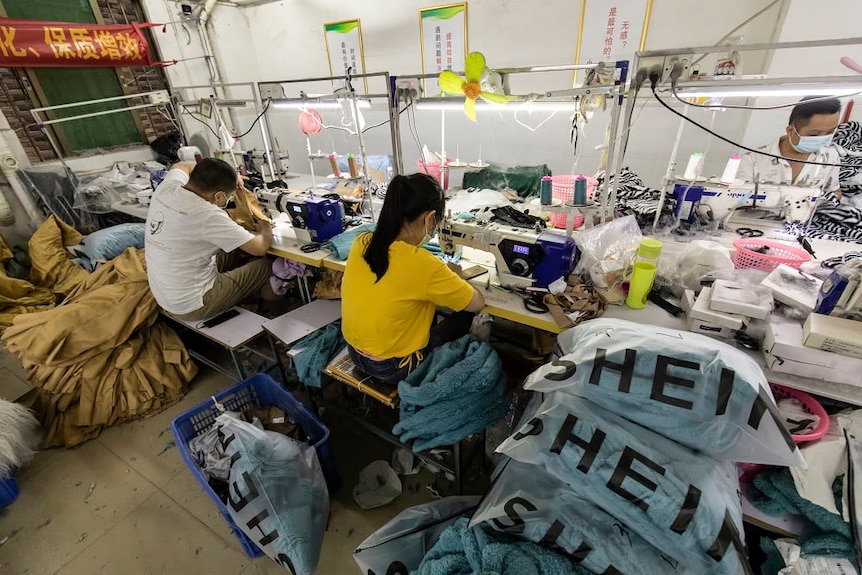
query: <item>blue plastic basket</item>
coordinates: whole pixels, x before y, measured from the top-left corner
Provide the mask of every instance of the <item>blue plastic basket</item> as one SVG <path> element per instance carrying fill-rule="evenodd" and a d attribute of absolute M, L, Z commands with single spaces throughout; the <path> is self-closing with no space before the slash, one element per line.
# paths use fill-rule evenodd
<path fill-rule="evenodd" d="M 330 493 L 334 493 L 340 486 L 340 478 L 336 469 L 329 438 L 330 432 L 322 422 L 306 409 L 303 404 L 266 374 L 257 374 L 215 396 L 216 400 L 228 410 L 233 411 L 271 407 L 278 407 L 296 423 L 310 439 L 317 453 Z M 233 521 L 226 507 L 208 484 L 199 467 L 189 451 L 189 441 L 210 429 L 219 413 L 210 399 L 209 400 L 175 418 L 171 425 L 176 444 L 183 459 L 202 488 L 214 502 L 248 556 L 254 558 L 264 554 L 256 544 L 249 539 Z"/>
<path fill-rule="evenodd" d="M 10 476 L 11 477 L 0 478 L 0 509 L 2 509 L 9 505 L 16 500 L 20 493 L 18 485 L 14 478 Z"/>

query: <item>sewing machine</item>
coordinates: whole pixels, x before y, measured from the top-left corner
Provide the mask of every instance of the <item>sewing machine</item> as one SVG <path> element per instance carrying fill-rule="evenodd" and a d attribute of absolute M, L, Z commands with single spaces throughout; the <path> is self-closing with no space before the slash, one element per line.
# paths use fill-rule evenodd
<path fill-rule="evenodd" d="M 523 229 L 496 223 L 485 223 L 464 221 L 448 216 L 441 223 L 438 230 L 440 244 L 444 254 L 453 255 L 459 245 L 489 252 L 494 255 L 500 280 L 504 285 L 524 287 L 545 287 L 561 277 L 565 278 L 571 273 L 576 261 L 576 248 L 572 238 L 552 232 Z"/>
<path fill-rule="evenodd" d="M 691 223 L 698 213 L 702 213 L 706 206 L 712 211 L 710 219 L 727 222 L 738 210 L 761 209 L 773 214 L 787 223 L 806 222 L 812 214 L 820 192 L 820 188 L 770 184 L 739 183 L 728 186 L 708 181 L 679 182 L 674 185 L 674 196 L 677 200 L 677 211 L 681 221 Z"/>
<path fill-rule="evenodd" d="M 262 207 L 272 216 L 280 212 L 287 214 L 290 218 L 298 240 L 309 242 L 324 242 L 344 231 L 343 222 L 343 211 L 338 201 L 316 196 L 292 193 L 283 189 L 255 190 Z"/>

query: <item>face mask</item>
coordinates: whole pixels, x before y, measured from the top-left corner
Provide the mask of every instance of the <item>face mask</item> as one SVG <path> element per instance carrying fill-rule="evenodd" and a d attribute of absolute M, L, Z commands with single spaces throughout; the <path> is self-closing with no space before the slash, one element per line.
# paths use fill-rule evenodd
<path fill-rule="evenodd" d="M 437 228 L 436 223 L 435 225 L 432 229 L 432 234 L 427 233 L 423 236 L 422 240 L 419 245 L 424 245 L 430 242 L 433 237 L 436 236 L 437 230 Z"/>
<path fill-rule="evenodd" d="M 223 205 L 219 205 L 217 204 L 215 205 L 221 209 L 227 209 L 228 206 L 230 202 L 230 197 L 228 196 L 226 196 L 226 200 L 224 204 Z"/>
<path fill-rule="evenodd" d="M 796 144 L 792 144 L 793 148 L 800 153 L 813 153 L 818 151 L 822 148 L 831 144 L 833 136 L 833 134 L 829 134 L 821 136 L 801 136 L 794 126 L 794 130 L 799 138 L 799 142 Z"/>

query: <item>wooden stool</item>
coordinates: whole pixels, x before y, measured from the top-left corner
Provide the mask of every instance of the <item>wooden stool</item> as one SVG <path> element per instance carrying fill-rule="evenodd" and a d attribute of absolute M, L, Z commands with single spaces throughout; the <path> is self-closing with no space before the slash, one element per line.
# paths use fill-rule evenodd
<path fill-rule="evenodd" d="M 463 490 L 462 479 L 463 464 L 461 441 L 451 446 L 452 460 L 450 465 L 432 455 L 432 450 L 421 452 L 414 451 L 409 443 L 403 443 L 399 438 L 388 431 L 376 426 L 360 415 L 324 399 L 321 392 L 311 396 L 312 401 L 341 417 L 349 420 L 395 447 L 409 449 L 417 458 L 430 467 L 452 475 L 455 494 L 461 495 Z M 321 374 L 324 381 L 339 382 L 394 410 L 398 409 L 400 402 L 397 389 L 367 375 L 354 364 L 346 349 L 334 359 Z M 484 441 L 478 441 L 479 452 L 484 451 Z M 476 455 L 475 450 L 472 456 Z"/>
<path fill-rule="evenodd" d="M 188 330 L 197 334 L 225 349 L 230 353 L 235 371 L 231 371 L 204 352 L 189 348 L 190 355 L 198 361 L 230 377 L 238 377 L 241 382 L 250 374 L 246 374 L 240 356 L 240 352 L 248 352 L 259 356 L 272 363 L 266 367 L 265 371 L 277 366 L 282 383 L 286 382 L 286 375 L 281 360 L 274 344 L 271 339 L 267 338 L 272 355 L 271 357 L 250 346 L 253 341 L 266 334 L 262 326 L 266 318 L 250 311 L 239 307 L 233 307 L 240 314 L 213 327 L 203 327 L 200 320 L 187 321 L 176 318 L 166 312 L 162 312 L 165 316 Z"/>

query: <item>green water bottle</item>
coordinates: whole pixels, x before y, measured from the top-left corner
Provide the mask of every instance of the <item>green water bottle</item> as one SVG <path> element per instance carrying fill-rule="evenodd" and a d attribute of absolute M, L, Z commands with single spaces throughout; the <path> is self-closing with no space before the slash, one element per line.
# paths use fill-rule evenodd
<path fill-rule="evenodd" d="M 647 298 L 652 288 L 663 243 L 653 239 L 642 239 L 637 250 L 630 277 L 628 294 L 626 300 L 626 305 L 635 309 L 643 309 L 647 303 Z"/>

